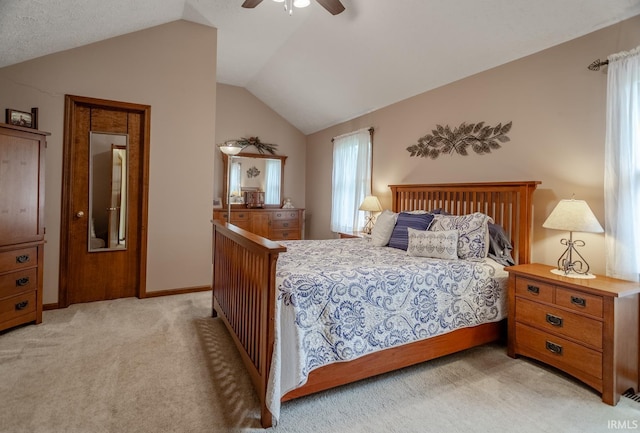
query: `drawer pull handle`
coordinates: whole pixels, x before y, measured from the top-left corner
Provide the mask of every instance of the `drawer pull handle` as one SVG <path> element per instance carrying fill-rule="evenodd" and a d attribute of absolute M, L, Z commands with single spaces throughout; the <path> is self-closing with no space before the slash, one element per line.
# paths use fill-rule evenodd
<path fill-rule="evenodd" d="M 556 344 L 549 341 L 546 341 L 546 349 L 551 352 L 558 355 L 562 355 L 563 349 L 561 345 Z"/>
<path fill-rule="evenodd" d="M 22 277 L 24 278 L 17 279 L 16 282 L 16 287 L 22 287 L 28 285 L 29 281 L 29 277 Z"/>
<path fill-rule="evenodd" d="M 560 317 L 547 313 L 546 316 L 546 321 L 550 324 L 557 327 L 562 327 L 563 325 L 563 319 Z"/>
<path fill-rule="evenodd" d="M 587 299 L 574 296 L 571 296 L 571 303 L 575 305 L 583 308 L 586 307 L 586 300 Z"/>
<path fill-rule="evenodd" d="M 15 304 L 15 310 L 18 311 L 23 310 L 28 307 L 29 301 L 26 300 Z"/>
<path fill-rule="evenodd" d="M 527 287 L 527 291 L 533 294 L 538 295 L 540 290 L 539 287 L 531 285 L 528 285 Z"/>
<path fill-rule="evenodd" d="M 27 254 L 23 255 L 21 255 L 16 257 L 16 263 L 22 264 L 27 263 L 30 261 L 30 256 Z"/>
<path fill-rule="evenodd" d="M 283 227 L 288 227 L 289 225 L 289 223 L 283 223 Z"/>

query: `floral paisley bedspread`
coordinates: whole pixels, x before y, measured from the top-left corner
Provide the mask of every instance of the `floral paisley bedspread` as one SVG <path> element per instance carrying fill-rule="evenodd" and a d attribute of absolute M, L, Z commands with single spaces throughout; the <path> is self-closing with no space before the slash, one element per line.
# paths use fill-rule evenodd
<path fill-rule="evenodd" d="M 331 363 L 350 360 L 375 351 L 431 337 L 458 329 L 501 320 L 506 316 L 506 289 L 507 273 L 502 266 L 490 259 L 478 262 L 411 257 L 401 250 L 387 247 L 374 247 L 365 239 L 337 239 L 281 242 L 288 250 L 279 256 L 276 273 L 277 294 L 275 344 L 267 395 L 267 406 L 276 420 L 279 416 L 281 396 L 305 383 L 309 373 L 314 369 Z"/>

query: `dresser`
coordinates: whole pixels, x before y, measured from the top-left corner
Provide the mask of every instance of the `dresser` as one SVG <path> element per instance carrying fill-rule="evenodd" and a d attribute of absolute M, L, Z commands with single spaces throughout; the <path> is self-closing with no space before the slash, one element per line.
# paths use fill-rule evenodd
<path fill-rule="evenodd" d="M 231 223 L 241 228 L 274 241 L 283 240 L 298 240 L 302 239 L 304 209 L 256 208 L 251 209 L 237 208 L 232 208 L 231 213 Z M 215 209 L 213 213 L 213 219 L 227 221 L 227 210 Z"/>
<path fill-rule="evenodd" d="M 597 275 L 595 279 L 580 279 L 556 275 L 550 272 L 553 267 L 540 264 L 527 264 L 505 268 L 509 272 L 508 295 L 509 304 L 508 323 L 508 355 L 514 357 L 521 355 L 541 361 L 573 376 L 601 393 L 603 402 L 614 405 L 619 401 L 620 395 L 630 388 L 638 392 L 638 355 L 639 321 L 638 317 L 640 284 Z"/>
<path fill-rule="evenodd" d="M 47 133 L 24 127 L 0 124 L 0 331 L 19 325 L 32 322 L 39 324 L 42 320 L 42 286 L 44 233 L 44 170 L 46 139 Z"/>

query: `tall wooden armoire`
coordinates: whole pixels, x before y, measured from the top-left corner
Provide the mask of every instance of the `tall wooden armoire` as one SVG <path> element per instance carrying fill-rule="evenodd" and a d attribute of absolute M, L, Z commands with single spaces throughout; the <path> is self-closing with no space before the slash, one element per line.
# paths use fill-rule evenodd
<path fill-rule="evenodd" d="M 32 322 L 39 324 L 42 320 L 43 264 L 43 251 L 45 230 L 44 223 L 44 173 L 46 138 L 48 133 L 29 128 L 0 123 L 0 331 L 19 325 Z"/>

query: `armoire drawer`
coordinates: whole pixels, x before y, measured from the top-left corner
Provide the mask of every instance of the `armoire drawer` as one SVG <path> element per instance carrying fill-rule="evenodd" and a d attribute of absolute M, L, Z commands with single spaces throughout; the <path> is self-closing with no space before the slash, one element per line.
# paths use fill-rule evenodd
<path fill-rule="evenodd" d="M 37 258 L 37 247 L 30 247 L 28 248 L 24 248 L 1 252 L 0 253 L 0 273 L 9 272 L 21 269 L 37 266 L 38 261 Z"/>
<path fill-rule="evenodd" d="M 36 291 L 30 291 L 32 292 L 25 293 L 1 300 L 0 301 L 0 327 L 6 322 L 11 323 L 16 319 L 21 318 L 24 316 L 29 316 L 23 321 L 25 322 L 33 320 L 36 320 Z"/>
<path fill-rule="evenodd" d="M 0 299 L 26 292 L 37 290 L 37 268 L 30 268 L 32 269 L 21 270 L 14 272 L 0 275 Z"/>

